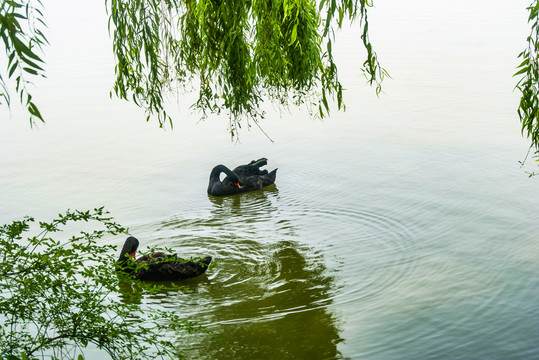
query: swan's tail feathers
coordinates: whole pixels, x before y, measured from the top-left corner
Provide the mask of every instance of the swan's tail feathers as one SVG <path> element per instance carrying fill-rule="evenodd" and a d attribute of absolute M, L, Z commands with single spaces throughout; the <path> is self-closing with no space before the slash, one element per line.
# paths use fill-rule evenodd
<path fill-rule="evenodd" d="M 210 256 L 208 256 L 206 257 L 199 262 L 199 263 L 202 267 L 207 268 L 210 264 L 212 260 L 212 257 Z"/>
<path fill-rule="evenodd" d="M 195 275 L 196 276 L 204 274 L 208 268 L 212 260 L 212 256 L 208 256 L 203 259 L 199 261 L 196 263 L 197 273 L 193 275 Z"/>
<path fill-rule="evenodd" d="M 272 180 L 272 182 L 275 182 L 277 172 L 277 168 L 275 169 L 271 172 L 270 171 L 269 175 Z"/>
<path fill-rule="evenodd" d="M 276 177 L 277 169 L 275 169 L 269 173 L 265 176 L 264 177 L 264 185 L 262 186 L 268 186 L 275 183 Z"/>

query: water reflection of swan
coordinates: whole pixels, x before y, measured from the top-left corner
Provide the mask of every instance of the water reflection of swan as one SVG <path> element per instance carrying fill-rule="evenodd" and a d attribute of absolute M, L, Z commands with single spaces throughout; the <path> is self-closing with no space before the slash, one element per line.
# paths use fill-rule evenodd
<path fill-rule="evenodd" d="M 119 270 L 131 273 L 138 279 L 143 280 L 166 281 L 177 280 L 194 277 L 201 275 L 206 271 L 212 259 L 210 255 L 199 261 L 183 261 L 176 255 L 171 255 L 160 252 L 154 252 L 143 256 L 135 260 L 136 252 L 140 243 L 135 237 L 128 237 L 125 242 L 119 258 L 117 262 Z"/>
<path fill-rule="evenodd" d="M 192 310 L 191 316 L 205 317 L 213 336 L 208 337 L 197 334 L 186 340 L 190 348 L 183 348 L 187 358 L 205 357 L 216 359 L 262 358 L 267 359 L 332 359 L 343 358 L 337 346 L 344 340 L 341 336 L 340 320 L 331 310 L 333 299 L 338 289 L 335 278 L 325 265 L 324 256 L 311 248 L 294 241 L 282 241 L 264 244 L 244 239 L 238 246 L 242 250 L 243 255 L 230 252 L 228 257 L 221 258 L 218 275 L 212 282 L 211 292 L 205 293 L 204 306 Z M 215 338 L 219 339 L 219 345 L 215 344 Z"/>
<path fill-rule="evenodd" d="M 183 334 L 178 346 L 186 358 L 239 359 L 317 359 L 342 359 L 339 347 L 343 339 L 341 335 L 343 320 L 333 310 L 335 297 L 341 292 L 341 285 L 334 274 L 341 266 L 328 266 L 323 252 L 304 241 L 305 228 L 296 224 L 298 217 L 283 208 L 279 190 L 273 186 L 265 191 L 255 191 L 237 195 L 221 197 L 209 196 L 209 207 L 162 222 L 159 231 L 159 237 L 182 247 L 187 247 L 194 251 L 203 248 L 219 259 L 218 265 L 211 271 L 206 282 L 197 281 L 195 289 L 186 296 L 180 293 L 147 300 L 182 314 L 183 319 L 199 319 L 201 323 L 211 334 Z"/>
<path fill-rule="evenodd" d="M 274 184 L 276 175 L 277 168 L 268 173 L 268 170 L 261 170 L 260 167 L 267 165 L 267 159 L 262 158 L 260 159 L 251 161 L 249 164 L 238 166 L 232 171 L 223 165 L 218 165 L 213 168 L 210 175 L 207 192 L 209 195 L 218 196 L 231 195 L 259 189 Z M 227 176 L 221 181 L 219 175 L 224 172 Z"/>
<path fill-rule="evenodd" d="M 249 192 L 241 195 L 229 196 L 214 196 L 208 197 L 211 203 L 216 206 L 212 210 L 225 208 L 230 211 L 236 210 L 251 214 L 250 210 L 255 210 L 260 207 L 266 209 L 275 201 L 279 191 L 276 186 L 271 186 L 263 191 L 259 191 Z M 215 216 L 223 216 L 220 214 L 216 213 Z"/>

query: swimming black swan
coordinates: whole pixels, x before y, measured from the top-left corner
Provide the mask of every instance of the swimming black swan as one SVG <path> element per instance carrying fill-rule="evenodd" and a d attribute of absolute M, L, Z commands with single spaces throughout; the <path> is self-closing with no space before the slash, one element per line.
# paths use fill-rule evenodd
<path fill-rule="evenodd" d="M 210 175 L 208 189 L 207 191 L 209 195 L 218 196 L 230 195 L 260 189 L 264 187 L 275 183 L 277 169 L 270 172 L 259 168 L 267 164 L 267 159 L 261 158 L 262 159 L 252 161 L 246 165 L 241 165 L 237 167 L 232 171 L 223 165 L 218 165 L 214 167 Z M 220 178 L 220 174 L 224 172 L 227 176 L 221 182 Z"/>
<path fill-rule="evenodd" d="M 177 280 L 199 276 L 206 271 L 212 259 L 210 256 L 196 262 L 192 261 L 184 261 L 179 259 L 177 255 L 171 255 L 160 252 L 155 252 L 141 257 L 135 260 L 136 252 L 140 242 L 134 237 L 128 237 L 125 242 L 119 258 L 117 262 L 117 269 L 134 275 L 136 279 L 145 280 L 153 280 L 170 281 Z"/>

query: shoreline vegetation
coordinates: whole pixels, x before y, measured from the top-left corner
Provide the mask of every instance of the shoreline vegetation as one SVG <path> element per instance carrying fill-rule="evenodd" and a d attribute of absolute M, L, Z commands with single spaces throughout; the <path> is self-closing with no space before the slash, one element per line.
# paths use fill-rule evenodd
<path fill-rule="evenodd" d="M 167 358 L 178 354 L 173 341 L 179 331 L 204 331 L 195 324 L 179 318 L 174 312 L 153 309 L 139 305 L 141 295 L 155 293 L 166 288 L 179 288 L 175 283 L 162 284 L 139 281 L 132 276 L 116 271 L 115 246 L 103 245 L 101 240 L 122 234 L 127 234 L 128 230 L 115 222 L 102 207 L 89 211 L 67 211 L 49 222 L 38 221 L 30 217 L 0 227 L 0 317 L 4 320 L 0 330 L 0 355 L 5 360 L 32 359 L 46 355 L 56 359 L 73 358 L 77 352 L 82 353 L 90 345 L 102 350 L 113 359 L 137 358 L 142 359 Z M 76 228 L 80 229 L 79 233 L 73 232 Z"/>

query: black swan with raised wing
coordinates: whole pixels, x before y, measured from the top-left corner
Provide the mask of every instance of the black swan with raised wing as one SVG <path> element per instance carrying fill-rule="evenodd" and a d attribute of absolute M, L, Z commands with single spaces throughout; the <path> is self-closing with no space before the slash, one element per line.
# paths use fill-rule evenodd
<path fill-rule="evenodd" d="M 270 172 L 259 168 L 267 164 L 267 159 L 262 158 L 260 159 L 251 161 L 249 164 L 238 166 L 232 171 L 223 165 L 218 165 L 213 168 L 210 175 L 208 189 L 207 191 L 209 195 L 218 196 L 231 195 L 259 189 L 274 184 L 276 176 L 277 168 Z M 227 176 L 221 181 L 219 175 L 224 172 Z"/>
<path fill-rule="evenodd" d="M 171 255 L 160 252 L 154 252 L 135 259 L 137 248 L 138 250 L 139 242 L 135 237 L 128 237 L 125 242 L 119 258 L 117 262 L 117 269 L 131 274 L 136 278 L 142 280 L 171 281 L 195 277 L 204 273 L 213 259 L 209 256 L 199 261 L 185 261 L 181 259 L 176 255 Z"/>

